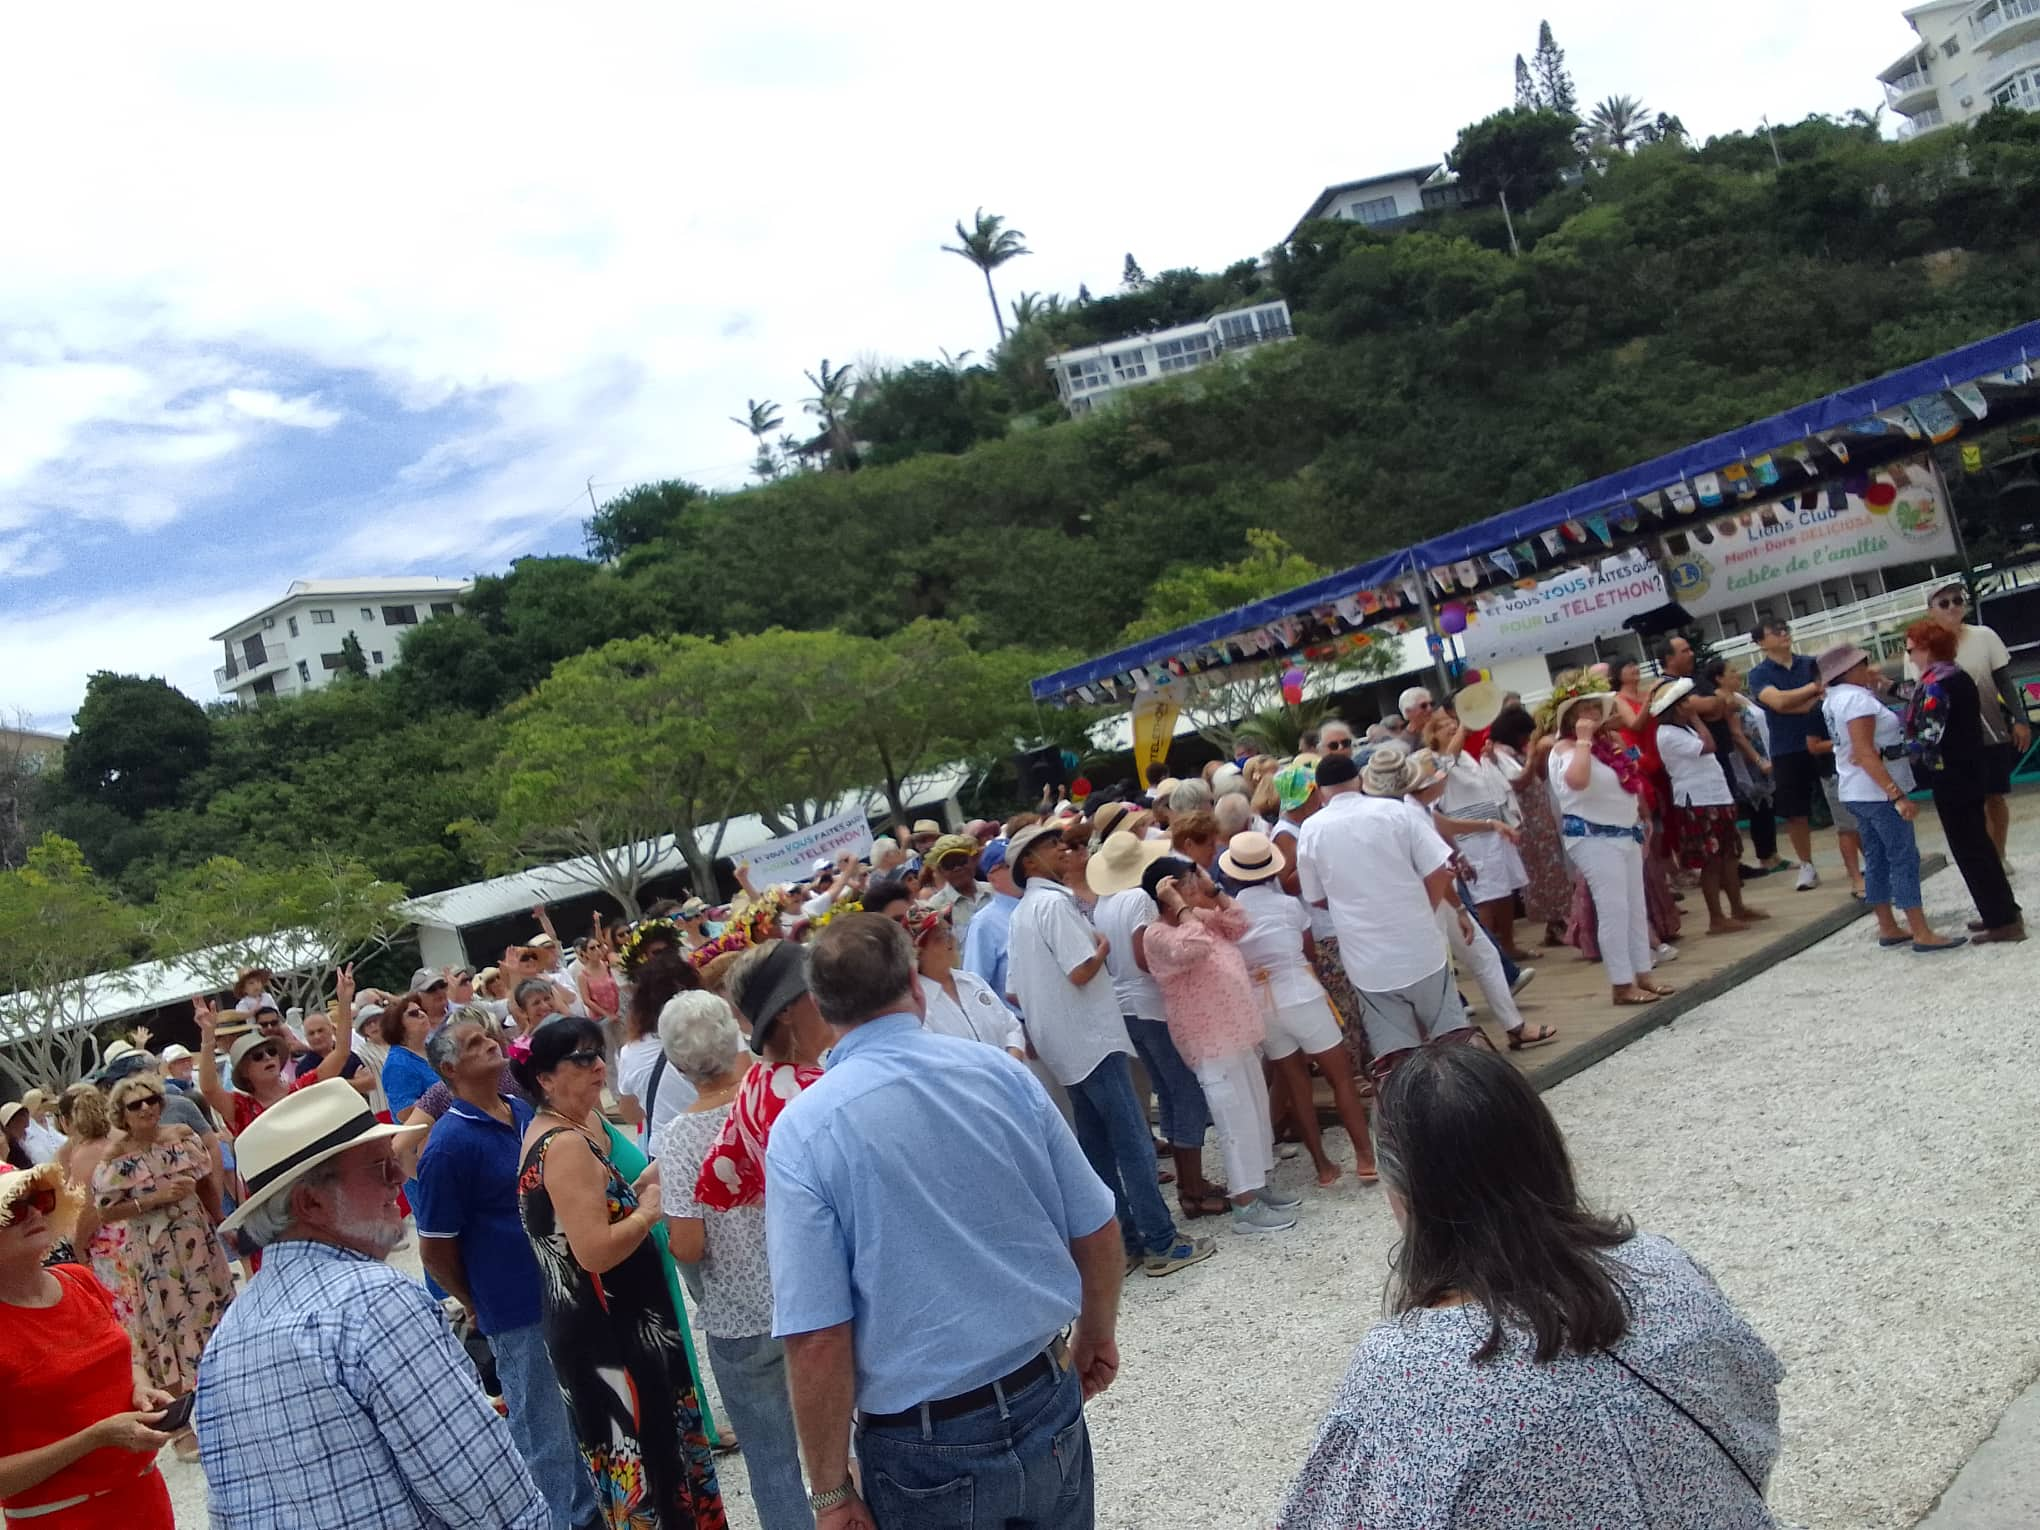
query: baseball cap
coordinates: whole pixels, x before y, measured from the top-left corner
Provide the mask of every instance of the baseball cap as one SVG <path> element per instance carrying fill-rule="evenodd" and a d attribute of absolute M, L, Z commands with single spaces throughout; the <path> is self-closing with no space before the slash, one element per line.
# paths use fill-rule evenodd
<path fill-rule="evenodd" d="M 424 993 L 435 987 L 446 987 L 446 979 L 442 974 L 429 967 L 421 967 L 413 973 L 410 984 L 410 991 Z"/>
<path fill-rule="evenodd" d="M 995 839 L 984 848 L 978 859 L 978 867 L 980 876 L 988 876 L 995 869 L 1007 863 L 1008 843 L 1005 839 Z"/>
<path fill-rule="evenodd" d="M 173 1043 L 166 1047 L 161 1054 L 161 1060 L 163 1064 L 167 1065 L 193 1058 L 193 1053 L 181 1044 Z"/>
<path fill-rule="evenodd" d="M 818 858 L 810 867 L 810 877 L 819 877 L 831 873 L 834 868 L 834 864 L 829 858 Z"/>

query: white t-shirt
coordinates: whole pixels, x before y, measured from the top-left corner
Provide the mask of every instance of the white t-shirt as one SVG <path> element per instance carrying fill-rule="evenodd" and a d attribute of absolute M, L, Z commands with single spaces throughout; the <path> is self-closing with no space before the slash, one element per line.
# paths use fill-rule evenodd
<path fill-rule="evenodd" d="M 1136 931 L 1160 918 L 1155 903 L 1141 888 L 1136 887 L 1102 897 L 1093 910 L 1094 925 L 1111 941 L 1106 963 L 1121 1014 L 1158 1021 L 1166 1018 L 1160 989 L 1151 975 L 1139 969 L 1135 956 L 1134 939 Z"/>
<path fill-rule="evenodd" d="M 1116 1053 L 1134 1054 L 1110 977 L 1103 972 L 1082 986 L 1070 981 L 1069 974 L 1095 955 L 1094 931 L 1070 889 L 1041 874 L 1030 878 L 1010 924 L 1007 981 L 1026 1018 L 1026 1033 L 1036 1052 L 1065 1087 L 1086 1080 L 1106 1058 Z"/>
<path fill-rule="evenodd" d="M 1669 777 L 1675 804 L 1682 807 L 1733 805 L 1734 799 L 1715 754 L 1705 751 L 1703 738 L 1698 730 L 1666 722 L 1657 729 L 1656 740 L 1659 755 Z"/>
<path fill-rule="evenodd" d="M 660 1129 L 694 1103 L 699 1092 L 670 1062 L 661 1074 L 657 1096 L 646 1121 L 636 1128 L 640 1145 L 650 1153 L 656 1152 Z M 643 1107 L 651 1075 L 662 1052 L 660 1041 L 655 1034 L 624 1043 L 617 1053 L 618 1073 L 615 1094 L 635 1098 Z"/>
<path fill-rule="evenodd" d="M 981 978 L 961 967 L 951 970 L 959 999 L 952 1001 L 940 985 L 923 976 L 916 976 L 926 1004 L 925 1027 L 928 1031 L 1024 1052 L 1025 1040 L 1018 1018 Z"/>
<path fill-rule="evenodd" d="M 1436 925 L 1424 878 L 1450 862 L 1450 852 L 1436 832 L 1425 834 L 1400 800 L 1376 799 L 1341 790 L 1298 831 L 1298 869 L 1303 898 L 1309 903 L 1326 902 L 1339 943 L 1342 964 L 1358 990 L 1384 992 L 1415 984 L 1446 965 L 1446 944 Z"/>
<path fill-rule="evenodd" d="M 1576 791 L 1566 784 L 1566 767 L 1576 750 L 1585 747 L 1576 740 L 1559 740 L 1550 753 L 1547 770 L 1559 813 L 1563 816 L 1575 816 L 1590 822 L 1618 828 L 1634 827 L 1638 820 L 1638 798 L 1624 789 L 1613 769 L 1597 759 L 1592 761 L 1588 786 L 1583 790 Z"/>
<path fill-rule="evenodd" d="M 1979 693 L 1981 719 L 1987 745 L 2009 742 L 2010 734 L 2004 707 L 1998 702 L 1994 671 L 2010 664 L 2010 656 L 2000 637 L 1990 628 L 1964 624 L 1959 632 L 1955 663 L 1976 685 Z M 1908 658 L 1904 671 L 1909 678 L 1918 679 L 1918 667 Z"/>
<path fill-rule="evenodd" d="M 1304 902 L 1314 940 L 1323 940 L 1329 937 L 1335 938 L 1328 911 Z M 1289 839 L 1294 846 L 1301 826 L 1287 817 L 1281 817 L 1269 831 L 1269 837 L 1274 840 Z"/>
<path fill-rule="evenodd" d="M 23 1139 L 23 1146 L 32 1160 L 38 1165 L 53 1162 L 67 1140 L 64 1134 L 31 1118 Z"/>
<path fill-rule="evenodd" d="M 1829 689 L 1821 705 L 1834 744 L 1840 800 L 1846 803 L 1887 801 L 1887 794 L 1856 759 L 1848 724 L 1853 718 L 1871 718 L 1874 722 L 1874 739 L 1879 751 L 1904 743 L 1903 726 L 1897 714 L 1882 704 L 1868 689 L 1856 684 L 1838 684 Z M 1901 791 L 1912 792 L 1915 782 L 1909 758 L 1884 759 L 1885 770 Z"/>
<path fill-rule="evenodd" d="M 1236 944 L 1251 973 L 1265 974 L 1265 991 L 1269 1001 L 1276 1009 L 1321 1000 L 1324 992 L 1304 953 L 1303 937 L 1311 925 L 1303 901 L 1284 893 L 1274 880 L 1245 885 L 1234 898 L 1249 919 L 1249 930 Z"/>
<path fill-rule="evenodd" d="M 1449 769 L 1437 806 L 1449 817 L 1461 819 L 1493 818 L 1508 822 L 1512 795 L 1508 779 L 1488 748 L 1478 760 L 1466 752 L 1448 757 Z"/>

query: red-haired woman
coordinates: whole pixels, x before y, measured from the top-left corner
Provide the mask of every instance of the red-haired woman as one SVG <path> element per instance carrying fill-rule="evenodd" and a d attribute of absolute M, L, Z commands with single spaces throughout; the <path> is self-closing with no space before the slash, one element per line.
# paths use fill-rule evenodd
<path fill-rule="evenodd" d="M 1929 787 L 1950 850 L 1980 916 L 1968 926 L 1977 943 L 2021 941 L 2026 937 L 2021 912 L 1987 828 L 1985 810 L 1987 737 L 1983 727 L 1980 695 L 1974 681 L 1955 663 L 1957 634 L 1934 620 L 1920 620 L 1906 631 L 1906 653 L 1919 678 L 1905 716 L 1906 739 L 1922 784 Z"/>

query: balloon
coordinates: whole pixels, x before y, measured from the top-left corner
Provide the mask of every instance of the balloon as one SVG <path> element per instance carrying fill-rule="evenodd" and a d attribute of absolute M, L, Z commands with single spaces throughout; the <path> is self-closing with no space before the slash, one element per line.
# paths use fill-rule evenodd
<path fill-rule="evenodd" d="M 1285 702 L 1292 705 L 1302 703 L 1306 679 L 1305 670 L 1293 665 L 1284 671 L 1280 678 L 1281 692 Z"/>
<path fill-rule="evenodd" d="M 1090 795 L 1093 789 L 1091 781 L 1086 777 L 1078 776 L 1070 785 L 1071 794 L 1073 798 L 1080 801 Z"/>
<path fill-rule="evenodd" d="M 1458 635 L 1466 629 L 1468 622 L 1467 612 L 1464 606 L 1457 602 L 1450 602 L 1441 607 L 1438 613 L 1439 630 L 1446 635 Z"/>
<path fill-rule="evenodd" d="M 1871 484 L 1865 497 L 1869 508 L 1874 512 L 1887 512 L 1897 498 L 1897 488 L 1888 481 L 1879 480 Z"/>

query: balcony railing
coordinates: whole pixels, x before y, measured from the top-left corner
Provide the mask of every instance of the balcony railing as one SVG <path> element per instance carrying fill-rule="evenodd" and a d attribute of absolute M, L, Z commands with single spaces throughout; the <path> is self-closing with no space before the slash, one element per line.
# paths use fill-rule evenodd
<path fill-rule="evenodd" d="M 216 689 L 223 692 L 231 690 L 254 677 L 271 673 L 290 663 L 286 643 L 279 641 L 265 640 L 262 660 L 258 662 L 250 662 L 244 652 L 237 653 L 224 665 L 214 669 Z"/>
<path fill-rule="evenodd" d="M 1989 4 L 1971 15 L 1970 26 L 1973 43 L 1985 43 L 1996 37 L 2008 27 L 2018 26 L 2022 32 L 2026 30 L 2024 23 L 2040 20 L 2040 0 L 1990 0 Z"/>
<path fill-rule="evenodd" d="M 1887 102 L 1895 108 L 1906 98 L 1935 88 L 1926 72 L 1915 72 L 1886 83 Z"/>
<path fill-rule="evenodd" d="M 1937 107 L 1916 114 L 1902 124 L 1898 130 L 1898 137 L 1903 140 L 1917 137 L 1946 125 L 1946 119 L 1942 110 Z"/>
<path fill-rule="evenodd" d="M 1220 351 L 1245 349 L 1267 342 L 1294 338 L 1294 332 L 1289 324 L 1277 322 L 1271 323 L 1264 321 L 1255 331 L 1232 334 L 1221 333 L 1217 340 L 1217 347 Z"/>

